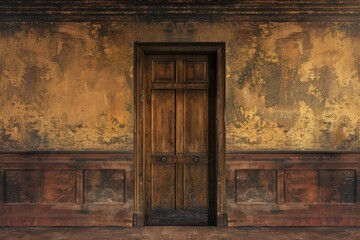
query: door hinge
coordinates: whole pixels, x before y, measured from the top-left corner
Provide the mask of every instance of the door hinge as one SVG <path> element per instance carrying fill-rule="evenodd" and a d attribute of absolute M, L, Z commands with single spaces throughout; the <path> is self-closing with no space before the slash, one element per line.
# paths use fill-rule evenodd
<path fill-rule="evenodd" d="M 141 102 L 144 102 L 144 90 L 141 90 Z"/>

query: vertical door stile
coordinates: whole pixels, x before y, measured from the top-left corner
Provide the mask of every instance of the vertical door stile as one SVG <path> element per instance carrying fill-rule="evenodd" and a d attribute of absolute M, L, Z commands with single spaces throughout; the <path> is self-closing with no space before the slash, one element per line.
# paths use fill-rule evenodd
<path fill-rule="evenodd" d="M 150 85 L 151 77 L 150 73 L 152 72 L 150 56 L 147 56 L 145 62 L 145 69 L 148 74 L 144 74 L 145 79 L 143 88 L 144 92 L 144 100 L 143 104 L 144 108 L 143 117 L 143 121 L 145 122 L 143 132 L 144 132 L 143 145 L 144 147 L 143 152 L 144 150 L 143 168 L 146 169 L 147 173 L 145 176 L 145 179 L 143 179 L 143 188 L 145 188 L 146 210 L 146 215 L 148 216 L 151 209 L 152 202 L 151 193 L 151 180 L 152 170 L 150 160 L 150 155 L 152 151 L 151 138 L 151 124 L 152 126 L 151 120 L 152 116 L 151 95 L 151 87 Z"/>
<path fill-rule="evenodd" d="M 184 104 L 183 95 L 184 89 L 177 87 L 176 92 L 176 150 L 176 155 L 177 177 L 176 175 L 177 181 L 177 187 L 176 191 L 177 197 L 177 202 L 176 206 L 177 210 L 182 210 L 184 205 L 183 189 L 184 188 L 183 181 L 183 161 L 182 163 L 184 146 L 183 142 L 184 140 L 183 134 L 184 130 L 183 128 L 184 114 Z M 183 84 L 184 73 L 183 64 L 183 60 L 178 58 L 176 61 L 176 86 L 180 86 Z"/>
<path fill-rule="evenodd" d="M 209 160 L 208 155 L 209 144 L 208 137 L 209 106 L 208 97 L 209 92 L 208 87 L 207 58 L 198 56 L 186 59 L 185 69 L 186 73 L 186 78 L 185 82 L 188 84 L 198 84 L 197 88 L 189 88 L 185 90 L 184 99 L 185 118 L 183 124 L 185 128 L 184 133 L 185 140 L 184 151 L 185 156 L 184 159 L 186 163 L 184 167 L 184 209 L 196 215 L 203 216 L 208 219 L 209 199 L 208 182 L 209 184 L 208 164 Z"/>

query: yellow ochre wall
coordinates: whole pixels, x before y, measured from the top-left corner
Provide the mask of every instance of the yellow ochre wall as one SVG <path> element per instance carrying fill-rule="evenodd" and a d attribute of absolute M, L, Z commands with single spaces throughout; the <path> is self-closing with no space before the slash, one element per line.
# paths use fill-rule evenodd
<path fill-rule="evenodd" d="M 226 42 L 226 151 L 251 150 L 360 150 L 360 23 L 239 23 L 194 22 L 110 23 L 4 23 L 0 24 L 1 39 L 0 44 L 0 71 L 1 75 L 0 90 L 0 151 L 69 150 L 107 150 L 132 151 L 134 144 L 134 78 L 133 74 L 134 58 L 134 42 Z"/>

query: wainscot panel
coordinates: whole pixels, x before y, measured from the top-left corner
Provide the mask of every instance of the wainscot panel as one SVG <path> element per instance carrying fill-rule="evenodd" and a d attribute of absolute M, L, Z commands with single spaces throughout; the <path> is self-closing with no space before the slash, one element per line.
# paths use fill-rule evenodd
<path fill-rule="evenodd" d="M 50 152 L 46 153 L 0 153 L 0 226 L 132 226 L 133 204 L 134 200 L 133 153 L 89 153 Z"/>
<path fill-rule="evenodd" d="M 228 225 L 233 226 L 360 226 L 360 181 L 359 177 L 360 161 L 360 153 L 356 152 L 312 152 L 277 153 L 273 152 L 262 153 L 254 152 L 246 153 L 229 153 L 226 157 L 227 203 Z"/>

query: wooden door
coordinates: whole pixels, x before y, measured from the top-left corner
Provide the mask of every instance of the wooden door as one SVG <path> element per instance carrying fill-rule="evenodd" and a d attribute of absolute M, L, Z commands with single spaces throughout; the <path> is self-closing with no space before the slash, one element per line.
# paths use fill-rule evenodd
<path fill-rule="evenodd" d="M 145 220 L 147 225 L 208 225 L 214 223 L 215 196 L 214 177 L 215 127 L 214 100 L 215 86 L 214 82 L 215 74 L 214 66 L 215 62 L 213 57 L 206 55 L 148 55 L 146 59 L 146 79 L 144 96 L 145 100 L 145 140 L 146 212 Z"/>

